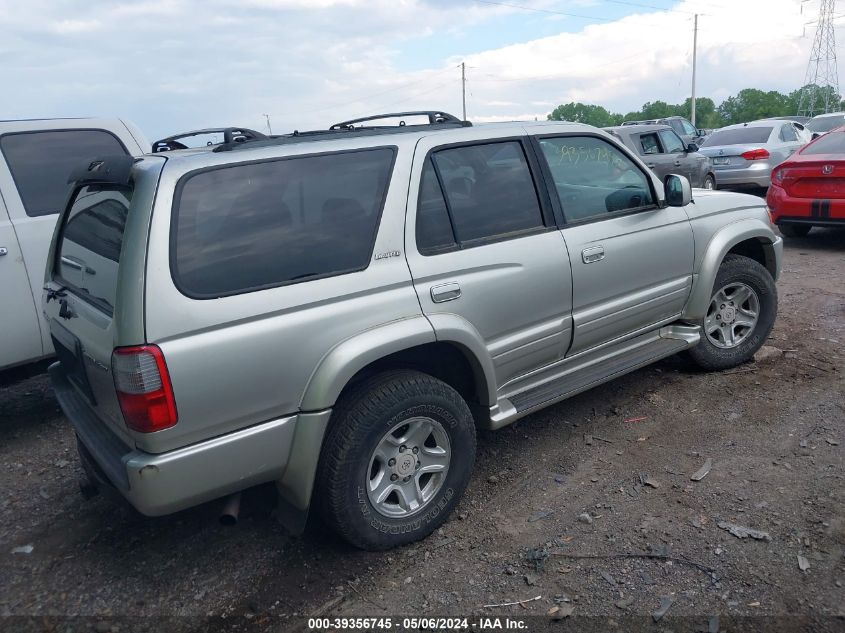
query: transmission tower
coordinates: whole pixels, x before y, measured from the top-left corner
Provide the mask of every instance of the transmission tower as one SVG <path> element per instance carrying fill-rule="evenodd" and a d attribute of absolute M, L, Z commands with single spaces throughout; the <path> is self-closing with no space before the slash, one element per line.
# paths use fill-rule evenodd
<path fill-rule="evenodd" d="M 833 22 L 835 5 L 835 0 L 820 0 L 819 18 L 802 91 L 799 102 L 799 115 L 808 116 L 839 110 L 839 87 L 834 26 Z"/>

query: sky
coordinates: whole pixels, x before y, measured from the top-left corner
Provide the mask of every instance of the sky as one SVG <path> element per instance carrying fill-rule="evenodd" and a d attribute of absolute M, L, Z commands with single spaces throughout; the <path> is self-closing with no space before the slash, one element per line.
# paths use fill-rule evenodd
<path fill-rule="evenodd" d="M 461 62 L 466 63 L 467 117 L 474 122 L 543 119 L 558 104 L 574 101 L 596 103 L 618 112 L 637 110 L 647 101 L 681 102 L 691 94 L 693 15 L 699 13 L 697 95 L 720 101 L 746 87 L 790 91 L 802 85 L 817 18 L 818 0 L 544 0 L 176 0 L 0 0 L 0 119 L 76 116 L 116 116 L 133 121 L 152 140 L 182 131 L 206 127 L 243 126 L 266 132 L 266 113 L 275 133 L 324 128 L 338 121 L 383 112 L 439 109 L 461 116 Z"/>

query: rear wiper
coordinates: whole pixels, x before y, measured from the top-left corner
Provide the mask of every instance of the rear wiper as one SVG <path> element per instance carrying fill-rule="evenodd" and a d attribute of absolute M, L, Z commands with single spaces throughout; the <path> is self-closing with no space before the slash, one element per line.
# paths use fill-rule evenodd
<path fill-rule="evenodd" d="M 54 289 L 48 286 L 44 286 L 43 289 L 47 292 L 46 303 L 48 303 L 52 300 L 57 300 L 66 296 L 67 286 L 61 286 L 60 285 L 58 289 Z"/>

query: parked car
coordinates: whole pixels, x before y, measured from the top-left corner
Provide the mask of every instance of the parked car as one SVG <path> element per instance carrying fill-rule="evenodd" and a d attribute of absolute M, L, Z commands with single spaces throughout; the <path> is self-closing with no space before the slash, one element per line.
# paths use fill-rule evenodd
<path fill-rule="evenodd" d="M 710 158 L 698 152 L 698 147 L 693 143 L 685 144 L 670 126 L 662 125 L 648 125 L 644 124 L 603 128 L 623 142 L 630 150 L 634 151 L 661 180 L 672 173 L 683 175 L 688 179 L 693 187 L 709 189 L 713 189 L 717 186 Z"/>
<path fill-rule="evenodd" d="M 813 139 L 845 124 L 845 112 L 835 112 L 831 113 L 821 114 L 814 117 L 806 124 L 807 129 L 811 132 Z"/>
<path fill-rule="evenodd" d="M 795 123 L 788 121 L 762 120 L 720 128 L 708 137 L 701 147 L 700 152 L 711 159 L 719 188 L 737 189 L 748 188 L 768 188 L 772 169 L 809 141 L 807 133 L 797 128 Z"/>
<path fill-rule="evenodd" d="M 831 131 L 811 142 L 773 170 L 772 175 L 772 184 L 767 193 L 767 202 L 773 219 L 783 234 L 792 237 L 806 236 L 813 226 L 845 226 L 845 126 Z"/>
<path fill-rule="evenodd" d="M 683 117 L 679 116 L 672 116 L 663 118 L 640 121 L 627 121 L 622 123 L 622 126 L 635 125 L 669 125 L 683 141 L 685 146 L 694 143 L 700 146 L 708 134 L 708 131 L 700 128 L 696 128 L 690 121 Z"/>
<path fill-rule="evenodd" d="M 359 548 L 383 549 L 420 539 L 441 525 L 463 495 L 475 460 L 475 428 L 496 429 L 563 399 L 682 350 L 707 369 L 724 369 L 747 361 L 767 338 L 775 319 L 782 245 L 759 198 L 699 190 L 694 205 L 688 180 L 675 174 L 662 181 L 617 139 L 589 125 L 551 122 L 472 125 L 433 111 L 425 125 L 367 126 L 372 121 L 412 115 L 383 115 L 338 123 L 329 130 L 148 155 L 138 161 L 118 157 L 83 165 L 53 241 L 42 302 L 60 358 L 49 370 L 58 401 L 76 431 L 81 459 L 93 480 L 111 485 L 145 515 L 163 515 L 265 482 L 275 482 L 281 497 L 279 515 L 292 530 L 302 529 L 312 502 L 326 524 Z M 102 239 L 80 244 L 70 232 L 73 222 L 87 222 Z M 90 275 L 109 281 L 91 292 Z"/>
<path fill-rule="evenodd" d="M 142 134 L 130 123 L 117 119 L 42 119 L 19 121 L 0 121 L 0 290 L 4 299 L 0 303 L 0 322 L 3 326 L 0 335 L 0 369 L 33 362 L 51 355 L 53 351 L 48 325 L 37 308 L 42 291 L 43 273 L 55 224 L 69 192 L 68 177 L 72 169 L 82 162 L 103 155 L 141 155 L 149 148 Z"/>

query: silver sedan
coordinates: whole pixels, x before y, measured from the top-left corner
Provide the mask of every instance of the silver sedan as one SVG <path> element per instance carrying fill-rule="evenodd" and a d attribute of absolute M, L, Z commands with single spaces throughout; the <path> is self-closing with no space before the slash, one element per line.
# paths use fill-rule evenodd
<path fill-rule="evenodd" d="M 810 140 L 808 132 L 801 126 L 792 121 L 772 120 L 762 120 L 721 128 L 710 135 L 701 146 L 700 152 L 711 159 L 717 182 L 719 188 L 736 189 L 760 187 L 767 188 L 770 184 L 771 170 L 786 159 Z"/>

